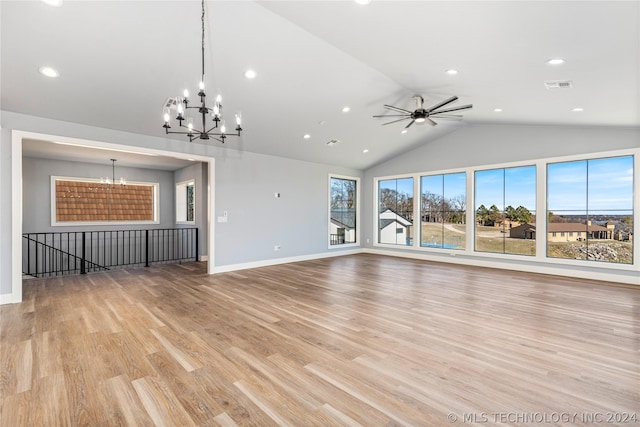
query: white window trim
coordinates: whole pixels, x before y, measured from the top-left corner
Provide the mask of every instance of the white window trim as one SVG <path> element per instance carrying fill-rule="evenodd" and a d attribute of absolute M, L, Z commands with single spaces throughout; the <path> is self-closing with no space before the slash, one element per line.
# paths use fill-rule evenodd
<path fill-rule="evenodd" d="M 359 177 L 349 176 L 337 174 L 333 174 L 329 173 L 327 181 L 328 188 L 327 193 L 327 230 L 326 234 L 327 238 L 327 246 L 329 250 L 358 247 L 361 247 L 361 201 L 362 197 L 361 190 L 361 181 Z M 333 178 L 356 181 L 356 243 L 348 243 L 337 245 L 331 245 L 330 227 L 331 215 L 331 179 Z"/>
<path fill-rule="evenodd" d="M 151 186 L 153 190 L 154 218 L 152 221 L 90 221 L 58 222 L 56 219 L 56 180 L 84 182 L 94 182 L 100 184 L 102 180 L 91 178 L 70 177 L 62 176 L 51 176 L 50 186 L 51 208 L 51 226 L 56 227 L 110 225 L 136 225 L 159 224 L 160 220 L 159 209 L 160 205 L 159 196 L 159 183 L 155 183 L 134 181 L 127 181 L 127 184 L 134 185 L 140 185 Z"/>
<path fill-rule="evenodd" d="M 500 259 L 518 262 L 531 262 L 536 264 L 561 265 L 573 267 L 625 271 L 638 271 L 640 266 L 640 148 L 588 153 L 528 160 L 443 170 L 425 171 L 409 174 L 390 175 L 373 178 L 372 246 L 419 253 L 446 254 L 453 256 L 467 256 L 477 259 L 499 260 Z M 547 226 L 546 221 L 547 203 L 547 164 L 554 163 L 597 159 L 611 157 L 634 156 L 634 199 L 633 203 L 634 219 L 633 264 L 621 264 L 547 257 Z M 460 172 L 466 172 L 467 180 L 467 213 L 466 248 L 462 250 L 458 249 L 432 248 L 418 246 L 416 238 L 411 246 L 378 243 L 378 199 L 379 181 L 409 178 L 414 178 L 414 218 L 419 218 L 419 204 L 415 202 L 415 194 L 420 194 L 419 182 L 421 176 L 437 175 Z M 536 224 L 537 236 L 545 236 L 545 238 L 536 238 L 536 252 L 535 256 L 484 252 L 474 251 L 475 228 L 469 218 L 475 218 L 474 202 L 475 198 L 475 171 L 517 167 L 521 166 L 536 166 Z"/>
<path fill-rule="evenodd" d="M 411 246 L 391 243 L 380 243 L 379 240 L 379 193 L 379 182 L 387 180 L 413 178 L 413 190 L 414 194 L 413 196 L 414 200 L 413 207 L 413 217 L 417 218 L 419 214 L 419 205 L 415 201 L 415 197 L 416 191 L 419 191 L 419 178 L 417 179 L 418 174 L 406 174 L 404 175 L 395 175 L 379 177 L 374 177 L 373 218 L 373 246 L 383 247 L 397 249 L 420 249 L 419 245 L 415 245 L 419 240 L 414 238 Z"/>
<path fill-rule="evenodd" d="M 175 194 L 176 224 L 179 225 L 196 225 L 197 205 L 196 188 L 195 179 L 190 179 L 185 181 L 179 182 L 175 184 L 175 187 L 182 186 L 182 185 L 186 187 L 188 184 L 192 183 L 194 188 L 194 216 L 193 214 L 194 220 L 192 221 L 181 221 L 177 220 L 178 216 L 178 206 L 177 193 Z"/>

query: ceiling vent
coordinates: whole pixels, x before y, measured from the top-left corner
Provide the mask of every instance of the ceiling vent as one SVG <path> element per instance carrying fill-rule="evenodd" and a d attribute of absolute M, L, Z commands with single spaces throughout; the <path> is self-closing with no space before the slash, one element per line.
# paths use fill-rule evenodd
<path fill-rule="evenodd" d="M 165 100 L 164 108 L 174 109 L 173 110 L 177 109 L 177 102 L 175 97 L 170 97 Z"/>
<path fill-rule="evenodd" d="M 547 89 L 566 89 L 574 87 L 572 81 L 545 81 L 544 84 Z"/>
<path fill-rule="evenodd" d="M 340 141 L 336 139 L 333 139 L 329 141 L 325 144 L 328 146 L 332 146 L 338 143 Z"/>

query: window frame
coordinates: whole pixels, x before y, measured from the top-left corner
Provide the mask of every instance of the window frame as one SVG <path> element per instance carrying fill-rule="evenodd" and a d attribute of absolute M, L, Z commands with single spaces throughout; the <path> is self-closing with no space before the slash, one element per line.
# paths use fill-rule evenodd
<path fill-rule="evenodd" d="M 361 246 L 361 231 L 362 227 L 361 218 L 361 201 L 362 197 L 361 186 L 361 181 L 360 177 L 349 176 L 345 175 L 329 173 L 327 181 L 327 222 L 326 220 L 327 227 L 326 231 L 327 241 L 327 248 L 331 250 L 335 249 L 359 247 Z M 331 223 L 331 183 L 332 179 L 350 180 L 356 182 L 356 207 L 355 222 L 356 226 L 355 229 L 355 242 L 351 243 L 337 244 L 331 245 L 331 235 L 330 231 Z"/>
<path fill-rule="evenodd" d="M 597 268 L 601 270 L 638 271 L 640 264 L 640 196 L 640 148 L 625 149 L 532 159 L 492 164 L 477 165 L 470 167 L 379 176 L 373 176 L 371 224 L 370 232 L 372 237 L 371 244 L 374 248 L 392 248 L 413 253 L 436 254 L 455 256 L 468 256 L 478 259 L 532 263 L 530 265 L 549 266 L 560 265 L 582 268 Z M 591 263 L 580 260 L 547 257 L 547 238 L 547 165 L 553 163 L 596 159 L 621 156 L 633 156 L 634 174 L 633 178 L 634 198 L 633 202 L 634 222 L 633 260 L 632 264 L 602 263 Z M 465 172 L 467 173 L 467 213 L 466 248 L 462 250 L 439 248 L 420 247 L 416 238 L 411 246 L 377 243 L 378 205 L 379 180 L 414 178 L 414 219 L 419 213 L 419 204 L 415 202 L 415 194 L 420 194 L 419 182 L 421 176 Z M 475 228 L 469 218 L 475 218 L 475 172 L 481 170 L 519 167 L 522 166 L 536 166 L 536 254 L 531 256 L 485 252 L 474 251 Z"/>
<path fill-rule="evenodd" d="M 192 225 L 196 224 L 197 210 L 196 184 L 195 179 L 187 179 L 189 180 L 182 181 L 175 184 L 175 223 L 178 225 Z M 178 192 L 178 187 L 185 187 L 185 198 L 186 196 L 186 189 L 190 184 L 194 185 L 193 186 L 193 220 L 190 221 L 185 219 L 186 220 L 179 219 Z M 185 217 L 187 217 L 188 208 L 186 200 L 184 201 L 185 213 Z"/>
<path fill-rule="evenodd" d="M 414 238 L 411 245 L 404 245 L 395 243 L 383 243 L 379 242 L 379 183 L 380 181 L 405 179 L 409 178 L 413 179 L 413 218 L 417 218 L 419 214 L 419 204 L 415 202 L 416 195 L 419 191 L 419 174 L 401 174 L 374 178 L 374 186 L 373 190 L 374 194 L 373 201 L 373 237 L 372 242 L 374 246 L 379 246 L 391 248 L 405 249 L 410 248 L 416 248 L 419 244 L 419 239 Z"/>

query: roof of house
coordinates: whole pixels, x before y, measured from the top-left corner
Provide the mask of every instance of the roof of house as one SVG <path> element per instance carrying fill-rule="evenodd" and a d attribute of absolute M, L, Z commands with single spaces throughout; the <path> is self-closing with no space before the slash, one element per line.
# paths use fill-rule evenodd
<path fill-rule="evenodd" d="M 572 232 L 595 231 L 607 231 L 608 229 L 603 226 L 593 224 L 589 225 L 582 223 L 547 223 L 547 232 Z M 526 223 L 514 228 L 515 229 L 520 228 L 527 229 L 531 229 L 535 230 L 536 226 L 530 223 Z"/>
<path fill-rule="evenodd" d="M 404 224 L 396 219 L 380 219 L 379 222 L 379 229 L 381 230 L 394 223 L 396 223 L 402 226 L 402 227 L 406 227 L 408 225 Z"/>
<path fill-rule="evenodd" d="M 351 229 L 355 228 L 356 224 L 356 213 L 354 209 L 344 209 L 339 208 L 335 209 L 331 209 L 330 216 L 331 222 L 338 226 L 346 228 Z"/>

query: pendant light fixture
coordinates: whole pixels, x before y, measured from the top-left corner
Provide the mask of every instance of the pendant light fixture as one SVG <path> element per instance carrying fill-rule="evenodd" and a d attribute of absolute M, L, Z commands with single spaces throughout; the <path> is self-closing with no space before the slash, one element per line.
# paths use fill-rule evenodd
<path fill-rule="evenodd" d="M 118 159 L 109 159 L 112 163 L 112 176 L 111 178 L 107 177 L 102 177 L 100 180 L 101 184 L 105 184 L 110 189 L 112 184 L 116 185 L 115 174 L 115 163 Z M 126 181 L 124 177 L 120 177 L 119 182 L 120 186 L 124 186 L 126 185 Z"/>
<path fill-rule="evenodd" d="M 205 81 L 205 64 L 204 60 L 205 46 L 205 1 L 202 0 L 202 12 L 201 16 L 202 26 L 202 47 L 201 52 L 202 68 L 201 79 L 199 83 L 199 90 L 197 94 L 200 98 L 198 105 L 190 105 L 189 92 L 185 89 L 182 97 L 169 98 L 166 103 L 164 109 L 164 127 L 167 134 L 179 134 L 186 135 L 191 142 L 197 139 L 205 140 L 214 139 L 223 143 L 228 136 L 240 136 L 242 130 L 241 125 L 241 116 L 239 112 L 235 116 L 235 122 L 236 122 L 235 133 L 231 133 L 227 132 L 225 121 L 222 116 L 222 111 L 221 96 L 218 94 L 212 107 L 206 106 Z M 176 119 L 180 128 L 185 130 L 171 130 L 171 110 L 176 109 Z M 197 110 L 196 118 L 201 119 L 201 127 L 198 129 L 194 123 L 194 118 L 187 113 L 193 110 Z"/>

